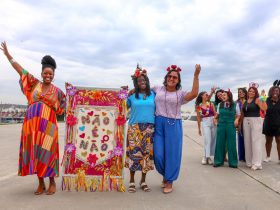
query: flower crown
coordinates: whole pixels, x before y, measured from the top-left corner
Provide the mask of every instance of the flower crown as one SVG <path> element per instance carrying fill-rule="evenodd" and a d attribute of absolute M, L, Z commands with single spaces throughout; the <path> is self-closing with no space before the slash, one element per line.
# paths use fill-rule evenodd
<path fill-rule="evenodd" d="M 142 75 L 148 76 L 147 75 L 147 70 L 146 69 L 142 69 L 141 66 L 140 68 L 138 63 L 135 71 L 135 72 L 131 77 L 134 79 L 140 77 Z"/>
<path fill-rule="evenodd" d="M 176 65 L 172 65 L 170 66 L 166 69 L 168 72 L 171 71 L 177 71 L 179 73 L 182 71 L 181 68 Z"/>
<path fill-rule="evenodd" d="M 258 88 L 259 86 L 259 84 L 257 83 L 251 82 L 250 84 L 249 82 L 249 87 L 253 87 Z"/>

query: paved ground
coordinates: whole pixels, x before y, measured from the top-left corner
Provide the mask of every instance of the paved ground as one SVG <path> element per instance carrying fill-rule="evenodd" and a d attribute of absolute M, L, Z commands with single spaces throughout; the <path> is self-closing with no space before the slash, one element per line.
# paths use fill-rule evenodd
<path fill-rule="evenodd" d="M 93 193 L 61 192 L 60 190 L 53 196 L 42 195 L 34 197 L 33 192 L 37 185 L 36 176 L 20 177 L 16 176 L 17 168 L 19 142 L 21 125 L 0 125 L 0 203 L 1 209 L 80 209 L 78 210 L 87 209 L 137 209 L 141 210 L 152 209 L 159 209 L 163 210 L 168 209 L 197 209 L 201 210 L 205 209 L 214 210 L 236 209 L 273 210 L 280 210 L 280 164 L 277 163 L 276 150 L 275 143 L 273 146 L 272 162 L 268 164 L 263 164 L 263 170 L 259 171 L 252 171 L 248 169 L 241 163 L 239 169 L 234 169 L 226 167 L 216 168 L 201 165 L 202 147 L 202 138 L 197 135 L 196 123 L 188 121 L 184 123 L 184 144 L 182 166 L 179 180 L 174 183 L 174 193 L 167 195 L 163 194 L 159 186 L 162 178 L 154 171 L 148 174 L 147 181 L 152 189 L 151 193 L 144 193 L 139 188 L 135 194 L 114 192 L 100 193 Z M 60 128 L 61 155 L 64 131 L 64 127 L 61 123 Z M 60 186 L 60 180 L 58 177 L 56 185 Z M 128 171 L 126 170 L 125 176 L 128 177 Z"/>

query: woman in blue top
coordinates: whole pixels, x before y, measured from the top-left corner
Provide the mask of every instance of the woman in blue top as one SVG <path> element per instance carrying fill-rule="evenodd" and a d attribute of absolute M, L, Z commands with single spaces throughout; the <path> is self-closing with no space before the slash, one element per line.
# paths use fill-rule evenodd
<path fill-rule="evenodd" d="M 155 94 L 150 90 L 150 86 L 148 76 L 147 78 L 146 70 L 142 70 L 138 65 L 134 75 L 132 75 L 135 91 L 127 100 L 127 105 L 130 110 L 130 116 L 128 124 L 126 156 L 125 167 L 129 168 L 130 172 L 130 182 L 128 191 L 132 193 L 136 192 L 134 176 L 136 171 L 142 171 L 142 178 L 140 182 L 140 186 L 143 191 L 149 192 L 150 190 L 145 181 L 147 172 L 154 169 L 153 162 L 153 140 L 155 117 L 154 115 L 155 111 L 155 101 L 154 103 Z"/>

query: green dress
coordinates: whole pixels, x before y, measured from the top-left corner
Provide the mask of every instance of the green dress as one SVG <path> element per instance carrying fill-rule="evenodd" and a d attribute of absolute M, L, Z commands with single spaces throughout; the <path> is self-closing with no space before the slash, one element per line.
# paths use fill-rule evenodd
<path fill-rule="evenodd" d="M 237 157 L 236 142 L 236 129 L 234 125 L 234 122 L 236 114 L 236 104 L 234 103 L 231 108 L 220 107 L 219 112 L 219 119 L 217 129 L 217 135 L 215 152 L 214 161 L 214 165 L 216 166 L 220 166 L 224 164 L 224 159 L 226 151 L 227 146 L 229 166 L 235 168 L 237 167 L 238 163 Z"/>

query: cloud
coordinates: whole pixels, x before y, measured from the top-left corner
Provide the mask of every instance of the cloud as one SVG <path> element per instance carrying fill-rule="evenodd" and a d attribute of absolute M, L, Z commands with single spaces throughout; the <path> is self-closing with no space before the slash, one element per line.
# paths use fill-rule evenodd
<path fill-rule="evenodd" d="M 62 90 L 65 81 L 84 86 L 117 87 L 127 84 L 132 87 L 130 76 L 138 63 L 147 69 L 152 84 L 161 85 L 166 72 L 165 68 L 171 64 L 176 64 L 182 67 L 183 71 L 182 81 L 184 89 L 191 89 L 194 66 L 199 62 L 202 66 L 200 81 L 201 90 L 209 90 L 213 84 L 225 88 L 230 87 L 233 91 L 240 86 L 247 86 L 250 81 L 258 82 L 260 86 L 267 89 L 279 74 L 278 65 L 280 47 L 279 34 L 280 5 L 274 1 L 249 0 L 239 1 L 232 0 L 226 1 L 219 0 L 205 1 L 201 0 L 189 1 L 178 0 L 148 1 L 131 1 L 119 0 L 97 1 L 87 0 L 70 2 L 65 0 L 59 1 L 28 1 L 4 0 L 1 4 L 0 13 L 5 17 L 0 20 L 1 30 L 0 39 L 8 41 L 10 50 L 14 57 L 34 74 L 40 78 L 40 59 L 46 54 L 50 54 L 56 59 L 58 66 L 55 82 Z M 16 75 L 1 54 L 0 101 L 26 103 L 18 89 Z"/>

